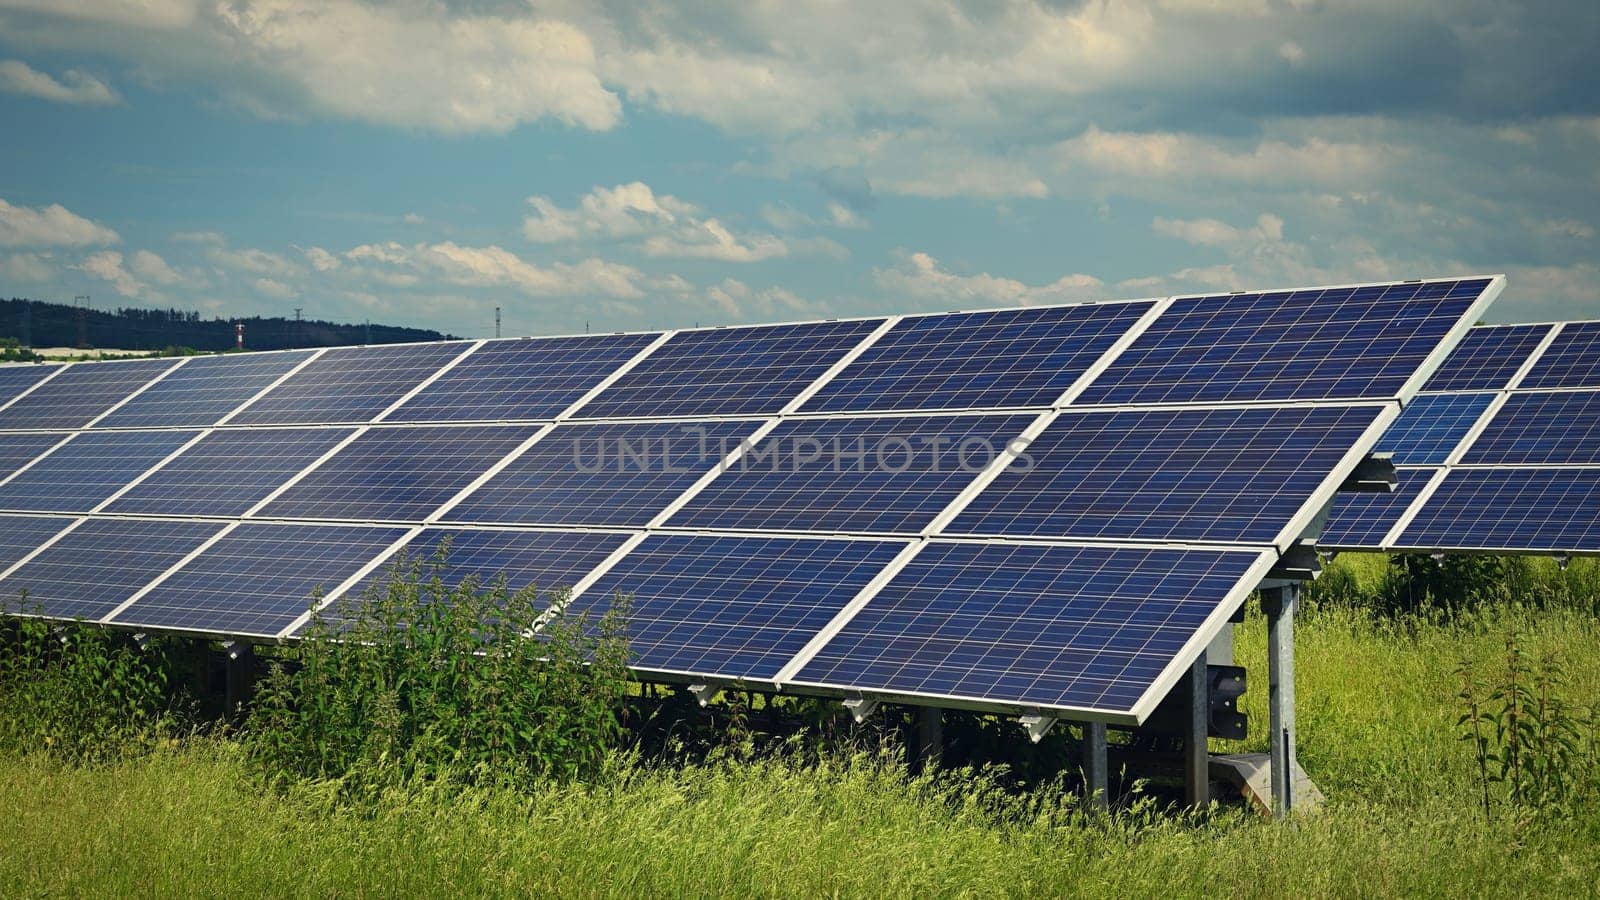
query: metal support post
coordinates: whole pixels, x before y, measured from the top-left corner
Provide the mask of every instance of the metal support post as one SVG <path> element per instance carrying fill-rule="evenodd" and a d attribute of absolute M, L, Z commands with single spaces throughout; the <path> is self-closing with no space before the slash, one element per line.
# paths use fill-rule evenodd
<path fill-rule="evenodd" d="M 1081 749 L 1085 795 L 1091 807 L 1101 809 L 1109 808 L 1109 794 L 1107 744 L 1107 726 L 1101 722 L 1085 722 L 1082 726 L 1083 739 Z"/>
<path fill-rule="evenodd" d="M 253 645 L 241 642 L 229 642 L 224 645 L 226 659 L 226 677 L 225 716 L 230 719 L 241 718 L 244 706 L 249 702 L 253 691 L 254 657 Z"/>
<path fill-rule="evenodd" d="M 1296 758 L 1293 621 L 1301 589 L 1299 582 L 1288 582 L 1283 585 L 1262 590 L 1262 606 L 1268 622 L 1269 734 L 1271 765 L 1271 792 L 1274 817 L 1285 817 L 1294 807 L 1294 787 Z"/>
<path fill-rule="evenodd" d="M 942 709 L 935 707 L 918 707 L 918 759 L 921 770 L 925 772 L 933 771 L 941 766 L 943 747 L 943 728 Z"/>
<path fill-rule="evenodd" d="M 1209 804 L 1209 770 L 1210 760 L 1207 741 L 1209 726 L 1209 678 L 1206 653 L 1201 651 L 1192 665 L 1187 682 L 1188 686 L 1186 702 L 1187 712 L 1183 754 L 1184 762 L 1185 798 L 1188 805 L 1194 809 Z"/>

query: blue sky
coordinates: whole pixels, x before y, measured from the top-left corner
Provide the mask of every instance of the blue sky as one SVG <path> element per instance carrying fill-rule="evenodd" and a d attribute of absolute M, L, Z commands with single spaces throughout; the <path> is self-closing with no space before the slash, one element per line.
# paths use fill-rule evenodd
<path fill-rule="evenodd" d="M 1502 321 L 1600 316 L 1600 61 L 1600 8 L 1591 1 L 1137 0 L 1115 3 L 812 2 L 700 4 L 274 0 L 0 0 L 0 294 L 63 301 L 90 293 L 96 306 L 173 305 L 221 315 L 284 314 L 420 325 L 474 337 L 491 333 L 497 304 L 508 334 L 647 328 L 1067 301 L 1505 271 L 1511 281 L 1493 316 Z"/>

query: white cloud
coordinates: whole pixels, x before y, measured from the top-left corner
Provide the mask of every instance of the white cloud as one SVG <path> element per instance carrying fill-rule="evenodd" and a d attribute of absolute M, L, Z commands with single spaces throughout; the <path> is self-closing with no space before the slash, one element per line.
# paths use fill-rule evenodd
<path fill-rule="evenodd" d="M 581 296 L 596 295 L 623 298 L 636 298 L 644 295 L 639 285 L 644 275 L 631 267 L 594 258 L 571 264 L 559 263 L 546 267 L 535 265 L 498 246 L 470 247 L 447 241 L 442 243 L 403 245 L 394 242 L 356 247 L 345 253 L 347 259 L 370 266 L 389 266 L 437 277 L 457 286 L 486 288 L 511 287 L 531 296 Z"/>
<path fill-rule="evenodd" d="M 262 295 L 275 300 L 292 300 L 299 296 L 300 292 L 292 286 L 277 280 L 263 277 L 256 279 L 253 283 L 255 290 Z"/>
<path fill-rule="evenodd" d="M 644 254 L 656 258 L 692 258 L 744 263 L 788 256 L 793 248 L 783 239 L 767 233 L 737 233 L 717 218 L 705 216 L 698 207 L 669 194 L 658 194 L 641 181 L 609 187 L 595 187 L 573 207 L 561 207 L 545 195 L 528 198 L 536 214 L 524 218 L 523 235 L 535 243 L 569 243 L 595 239 L 637 239 Z M 842 250 L 837 243 L 813 241 L 796 244 L 812 252 L 835 255 Z M 783 217 L 776 209 L 767 211 Z"/>
<path fill-rule="evenodd" d="M 409 225 L 422 225 L 425 221 L 424 217 L 417 213 L 413 212 L 408 212 L 402 216 L 402 223 Z"/>
<path fill-rule="evenodd" d="M 48 254 L 28 253 L 16 253 L 0 260 L 0 276 L 17 281 L 28 282 L 44 282 L 53 278 L 56 272 Z"/>
<path fill-rule="evenodd" d="M 296 277 L 304 273 L 304 268 L 278 253 L 252 248 L 238 249 L 224 246 L 212 245 L 206 252 L 206 258 L 225 271 L 280 279 Z"/>
<path fill-rule="evenodd" d="M 133 253 L 129 264 L 132 272 L 143 279 L 165 286 L 171 286 L 179 284 L 185 280 L 183 276 L 169 266 L 162 257 L 148 250 L 139 250 Z"/>
<path fill-rule="evenodd" d="M 1249 228 L 1238 228 L 1212 218 L 1187 220 L 1158 217 L 1154 219 L 1152 227 L 1158 233 L 1177 238 L 1191 244 L 1215 247 L 1237 247 L 1263 243 L 1282 241 L 1284 220 L 1271 214 L 1264 213 L 1257 217 L 1256 226 Z"/>
<path fill-rule="evenodd" d="M 339 259 L 324 248 L 314 246 L 303 250 L 304 254 L 314 270 L 318 272 L 326 272 L 338 269 L 341 264 Z"/>
<path fill-rule="evenodd" d="M 1369 183 L 1375 174 L 1398 161 L 1404 149 L 1378 144 L 1312 138 L 1296 143 L 1266 139 L 1251 145 L 1235 147 L 1214 139 L 1183 133 L 1161 132 L 1106 132 L 1092 125 L 1080 135 L 1059 145 L 1062 163 L 1142 179 L 1218 180 L 1260 185 Z"/>
<path fill-rule="evenodd" d="M 844 204 L 836 202 L 830 202 L 827 206 L 830 222 L 837 227 L 851 229 L 859 229 L 868 227 L 868 223 L 864 218 Z"/>
<path fill-rule="evenodd" d="M 942 269 L 936 259 L 925 253 L 918 252 L 907 255 L 901 266 L 889 269 L 876 269 L 873 274 L 879 288 L 886 291 L 906 294 L 919 299 L 959 305 L 1034 305 L 1104 298 L 1105 286 L 1100 279 L 1084 274 L 1069 274 L 1045 285 L 1030 285 L 1015 279 L 983 273 L 972 275 L 958 275 Z"/>
<path fill-rule="evenodd" d="M 206 245 L 222 245 L 226 243 L 226 239 L 221 233 L 214 231 L 189 231 L 173 233 L 170 237 L 173 242 Z"/>
<path fill-rule="evenodd" d="M 0 198 L 0 246 L 15 247 L 47 247 L 52 246 L 81 247 L 119 243 L 120 238 L 115 231 L 71 212 L 58 204 L 37 208 L 16 206 Z"/>
<path fill-rule="evenodd" d="M 1295 41 L 1291 40 L 1280 44 L 1277 51 L 1278 55 L 1292 66 L 1298 66 L 1305 62 L 1306 52 L 1302 45 Z"/>
<path fill-rule="evenodd" d="M 109 283 L 122 297 L 137 298 L 144 294 L 146 287 L 124 268 L 123 256 L 119 251 L 103 250 L 91 254 L 75 267 L 86 273 Z"/>
<path fill-rule="evenodd" d="M 0 90 L 73 105 L 110 105 L 119 102 L 118 94 L 102 81 L 79 70 L 66 70 L 59 80 L 46 73 L 34 69 L 20 60 L 0 60 Z"/>

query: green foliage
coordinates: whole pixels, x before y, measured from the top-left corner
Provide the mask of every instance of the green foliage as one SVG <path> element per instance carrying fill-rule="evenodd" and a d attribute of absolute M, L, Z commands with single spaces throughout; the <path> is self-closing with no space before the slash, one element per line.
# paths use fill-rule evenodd
<path fill-rule="evenodd" d="M 101 762 L 145 749 L 175 732 L 183 717 L 169 694 L 169 645 L 154 641 L 141 649 L 129 635 L 88 624 L 53 625 L 38 618 L 22 618 L 0 623 L 0 749 L 15 753 L 43 753 L 74 762 Z"/>
<path fill-rule="evenodd" d="M 485 587 L 471 577 L 454 584 L 447 581 L 446 547 L 432 561 L 398 561 L 387 584 L 314 615 L 301 640 L 274 661 L 246 725 L 247 748 L 262 771 L 280 786 L 297 778 L 336 779 L 345 795 L 361 799 L 420 782 L 529 788 L 538 782 L 593 778 L 619 736 L 626 677 L 626 649 L 621 627 L 625 604 L 597 623 L 556 616 L 544 621 L 551 604 L 533 588 L 511 593 L 502 581 Z"/>
<path fill-rule="evenodd" d="M 1453 614 L 1482 603 L 1509 599 L 1507 574 L 1516 565 L 1507 557 L 1468 555 L 1447 555 L 1437 559 L 1427 554 L 1398 554 L 1391 557 L 1392 567 L 1378 599 L 1388 614 L 1432 611 Z"/>

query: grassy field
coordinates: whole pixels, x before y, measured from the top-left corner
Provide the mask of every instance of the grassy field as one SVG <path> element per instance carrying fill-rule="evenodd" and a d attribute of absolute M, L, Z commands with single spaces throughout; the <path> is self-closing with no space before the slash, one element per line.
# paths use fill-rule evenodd
<path fill-rule="evenodd" d="M 1506 636 L 1516 629 L 1530 660 L 1553 654 L 1564 667 L 1560 695 L 1575 705 L 1600 701 L 1600 624 L 1589 612 L 1508 610 L 1441 621 L 1376 619 L 1359 611 L 1325 609 L 1304 615 L 1298 633 L 1300 759 L 1331 800 L 1319 814 L 1278 824 L 1232 810 L 1192 818 L 1140 807 L 1108 817 L 1084 816 L 1070 795 L 1043 785 L 1021 794 L 998 789 L 986 775 L 960 771 L 913 778 L 888 755 L 841 755 L 808 765 L 784 758 L 668 766 L 613 760 L 603 778 L 533 791 L 399 792 L 360 808 L 332 801 L 331 785 L 303 780 L 277 793 L 263 788 L 236 743 L 207 737 L 99 766 L 73 766 L 36 754 L 0 756 L 0 821 L 5 822 L 0 888 L 6 895 L 427 895 L 456 894 L 877 896 L 956 895 L 1388 896 L 1594 896 L 1600 883 L 1600 801 L 1592 746 L 1573 774 L 1586 780 L 1559 803 L 1511 805 L 1497 783 L 1487 818 L 1472 745 L 1458 740 L 1458 665 L 1465 658 L 1487 675 L 1503 664 Z M 1264 624 L 1254 617 L 1239 630 L 1238 661 L 1264 673 Z M 1265 719 L 1265 693 L 1259 680 L 1245 707 L 1258 727 Z"/>

